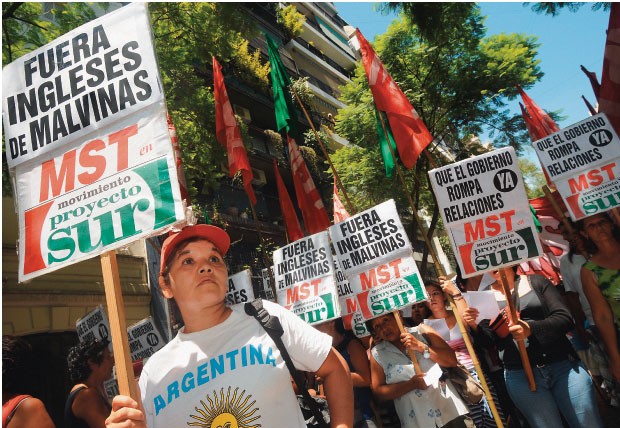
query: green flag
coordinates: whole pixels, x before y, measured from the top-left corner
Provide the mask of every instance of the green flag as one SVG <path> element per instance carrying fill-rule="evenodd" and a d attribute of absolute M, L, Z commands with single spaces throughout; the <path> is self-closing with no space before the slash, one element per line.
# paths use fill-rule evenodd
<path fill-rule="evenodd" d="M 296 115 L 291 96 L 288 88 L 291 83 L 287 70 L 282 62 L 278 52 L 278 47 L 275 41 L 269 35 L 265 34 L 267 42 L 268 48 L 269 61 L 271 65 L 271 71 L 270 71 L 275 108 L 275 113 L 278 132 L 285 129 L 288 134 L 295 138 L 297 129 L 296 124 Z"/>
<path fill-rule="evenodd" d="M 531 204 L 529 205 L 533 220 L 535 226 L 538 233 L 541 233 L 542 231 L 542 226 L 537 216 L 536 210 L 534 208 Z"/>
<path fill-rule="evenodd" d="M 388 122 L 386 118 L 385 113 L 381 112 L 381 113 L 375 108 L 376 125 L 382 157 L 386 168 L 386 176 L 391 179 L 395 166 L 395 161 L 389 148 L 384 130 L 380 119 L 379 114 L 383 114 L 383 119 L 390 143 L 396 156 L 398 157 L 398 153 L 394 139 Z"/>

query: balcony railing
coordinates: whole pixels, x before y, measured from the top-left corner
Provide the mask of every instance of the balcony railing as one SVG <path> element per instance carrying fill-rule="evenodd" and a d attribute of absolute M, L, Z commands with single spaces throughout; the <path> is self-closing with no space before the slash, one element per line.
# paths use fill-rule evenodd
<path fill-rule="evenodd" d="M 302 38 L 299 37 L 294 39 L 294 40 L 316 56 L 324 61 L 345 76 L 350 79 L 352 74 L 330 58 L 325 55 L 318 49 L 312 45 Z"/>

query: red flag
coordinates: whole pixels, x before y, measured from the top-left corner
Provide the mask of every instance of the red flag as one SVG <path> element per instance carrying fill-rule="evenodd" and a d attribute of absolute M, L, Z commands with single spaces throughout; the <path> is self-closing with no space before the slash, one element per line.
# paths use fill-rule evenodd
<path fill-rule="evenodd" d="M 177 176 L 179 183 L 181 195 L 181 198 L 187 202 L 185 203 L 189 206 L 190 202 L 189 194 L 186 182 L 183 166 L 180 148 L 178 141 L 178 138 L 176 133 L 176 129 L 171 119 L 170 115 L 167 115 L 167 121 L 168 129 L 173 147 L 175 158 L 176 168 L 177 172 Z"/>
<path fill-rule="evenodd" d="M 603 64 L 599 103 L 599 112 L 604 112 L 613 126 L 617 133 L 620 133 L 620 4 L 612 1 Z"/>
<path fill-rule="evenodd" d="M 551 134 L 560 130 L 560 129 L 550 116 L 533 101 L 522 89 L 518 84 L 517 87 L 520 93 L 526 108 L 528 115 L 523 116 L 526 123 L 531 140 L 534 141 L 541 139 Z"/>
<path fill-rule="evenodd" d="M 334 224 L 340 222 L 349 218 L 350 216 L 339 197 L 336 183 L 334 180 L 333 199 L 333 204 Z"/>
<path fill-rule="evenodd" d="M 407 170 L 413 167 L 422 151 L 432 142 L 433 138 L 422 120 L 407 98 L 394 81 L 387 71 L 377 55 L 358 29 L 356 33 L 360 46 L 364 66 L 377 109 L 386 113 L 398 150 L 400 158 Z"/>
<path fill-rule="evenodd" d="M 519 85 L 516 85 L 525 104 L 525 108 L 519 102 L 528 133 L 532 142 L 543 138 L 550 134 L 559 131 L 560 129 L 550 116 L 535 103 L 522 89 Z M 546 180 L 550 188 L 555 189 L 555 186 L 544 168 L 542 168 Z"/>
<path fill-rule="evenodd" d="M 309 234 L 314 234 L 323 231 L 328 228 L 331 224 L 320 195 L 316 188 L 305 162 L 302 157 L 294 139 L 288 137 L 289 154 L 294 185 L 299 207 L 301 211 L 304 222 L 305 228 Z"/>
<path fill-rule="evenodd" d="M 528 200 L 536 212 L 536 215 L 543 229 L 539 235 L 544 253 L 540 258 L 521 263 L 519 267 L 520 273 L 529 274 L 539 274 L 544 276 L 557 285 L 560 280 L 559 274 L 560 258 L 569 251 L 569 243 L 565 241 L 558 228 L 561 221 L 560 217 L 546 197 L 541 197 Z M 566 212 L 565 206 L 558 192 L 552 193 L 557 204 Z"/>
<path fill-rule="evenodd" d="M 256 205 L 256 198 L 251 183 L 252 183 L 253 175 L 247 155 L 246 151 L 242 142 L 240 130 L 234 116 L 224 83 L 224 78 L 221 71 L 221 67 L 214 56 L 213 59 L 214 91 L 216 117 L 216 137 L 219 143 L 227 149 L 227 155 L 229 167 L 229 173 L 232 178 L 241 169 L 244 188 L 252 204 Z"/>
<path fill-rule="evenodd" d="M 288 236 L 291 241 L 295 241 L 304 237 L 303 233 L 296 214 L 291 200 L 284 183 L 280 175 L 275 158 L 273 159 L 274 169 L 276 177 L 277 186 L 280 205 L 287 231 Z"/>
<path fill-rule="evenodd" d="M 595 72 L 590 71 L 582 65 L 580 65 L 581 70 L 583 71 L 588 78 L 591 84 L 596 100 L 598 101 L 600 94 L 600 83 L 599 83 Z"/>

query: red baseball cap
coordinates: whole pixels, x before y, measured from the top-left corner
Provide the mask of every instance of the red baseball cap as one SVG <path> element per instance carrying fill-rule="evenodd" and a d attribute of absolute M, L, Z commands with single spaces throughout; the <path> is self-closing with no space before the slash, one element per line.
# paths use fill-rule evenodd
<path fill-rule="evenodd" d="M 161 253 L 160 276 L 172 252 L 182 243 L 190 238 L 199 237 L 203 238 L 213 243 L 224 257 L 230 246 L 230 236 L 222 229 L 212 225 L 200 224 L 191 226 L 187 226 L 177 233 L 169 236 L 162 245 Z"/>

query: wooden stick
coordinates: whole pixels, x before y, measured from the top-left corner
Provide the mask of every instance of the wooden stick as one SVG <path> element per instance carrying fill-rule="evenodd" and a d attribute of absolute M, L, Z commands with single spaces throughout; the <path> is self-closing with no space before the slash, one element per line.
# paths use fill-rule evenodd
<path fill-rule="evenodd" d="M 418 362 L 416 358 L 413 350 L 409 349 L 407 349 L 408 354 L 413 364 L 415 373 L 418 374 L 422 373 Z M 394 311 L 393 310 L 393 314 L 398 326 L 401 333 L 406 333 L 400 314 L 398 310 Z"/>
<path fill-rule="evenodd" d="M 520 354 L 524 371 L 528 381 L 529 387 L 532 392 L 535 392 L 537 389 L 527 351 L 524 340 L 516 340 Z M 515 325 L 519 319 L 512 297 L 505 271 L 506 268 L 499 269 L 500 275 L 500 280 L 507 303 L 513 325 Z"/>
<path fill-rule="evenodd" d="M 610 210 L 612 215 L 614 218 L 618 226 L 620 226 L 620 213 L 618 212 L 618 208 L 615 208 Z"/>
<path fill-rule="evenodd" d="M 574 228 L 568 219 L 555 199 L 552 192 L 547 185 L 542 185 L 542 189 L 546 197 L 549 201 L 552 207 L 558 216 L 561 220 L 563 224 L 570 233 L 574 233 Z"/>
<path fill-rule="evenodd" d="M 136 384 L 134 377 L 133 367 L 130 355 L 124 306 L 116 256 L 115 251 L 108 251 L 100 256 L 101 261 L 104 284 L 113 348 L 119 390 L 121 394 L 130 396 L 135 400 L 139 402 L 140 398 L 137 393 Z"/>
<path fill-rule="evenodd" d="M 304 105 L 299 96 L 293 87 L 291 85 L 291 89 L 294 95 L 302 109 L 312 129 L 322 151 L 328 162 L 336 180 L 338 186 L 343 193 L 349 209 L 350 214 L 352 215 L 356 214 L 356 210 L 354 206 L 351 202 L 348 195 L 332 162 L 330 157 L 325 148 Z"/>
<path fill-rule="evenodd" d="M 475 368 L 487 399 L 492 414 L 498 428 L 503 428 L 503 423 L 493 399 L 486 380 L 475 351 L 466 327 L 457 308 L 456 304 L 452 296 L 447 293 L 444 293 L 447 297 L 452 310 L 454 314 L 465 344 Z"/>

